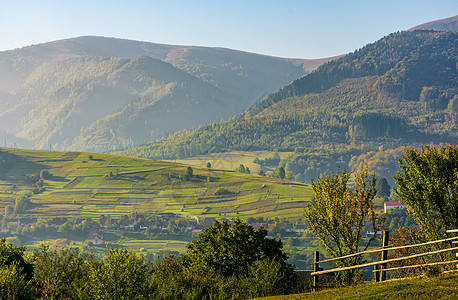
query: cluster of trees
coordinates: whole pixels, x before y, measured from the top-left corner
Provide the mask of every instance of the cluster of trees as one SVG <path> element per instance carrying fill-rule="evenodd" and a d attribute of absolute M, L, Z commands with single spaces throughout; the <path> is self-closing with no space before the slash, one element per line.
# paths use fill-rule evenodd
<path fill-rule="evenodd" d="M 279 166 L 276 171 L 271 174 L 270 173 L 270 177 L 282 179 L 286 179 L 291 180 L 293 176 L 291 172 L 287 174 L 282 166 Z"/>
<path fill-rule="evenodd" d="M 413 148 L 407 149 L 400 162 L 400 169 L 395 178 L 397 186 L 394 190 L 397 199 L 407 207 L 407 216 L 402 212 L 392 212 L 388 213 L 389 228 L 397 229 L 397 234 L 394 240 L 398 246 L 404 242 L 412 244 L 421 241 L 429 241 L 438 240 L 451 236 L 446 230 L 458 228 L 458 146 L 447 145 L 438 149 L 434 146 L 417 149 Z M 364 251 L 375 238 L 377 231 L 383 229 L 387 215 L 377 215 L 374 210 L 374 205 L 373 201 L 377 193 L 388 194 L 386 180 L 380 180 L 378 185 L 373 175 L 369 178 L 367 166 L 354 174 L 354 188 L 349 188 L 350 173 L 345 170 L 320 176 L 317 180 L 312 182 L 314 197 L 310 204 L 306 209 L 305 216 L 309 229 L 324 245 L 331 256 L 339 257 Z M 355 269 L 341 272 L 337 276 L 338 283 L 348 285 L 361 281 L 361 273 Z M 336 262 L 340 267 L 361 264 L 361 256 L 353 256 Z M 374 233 L 364 244 L 361 238 L 365 221 L 370 223 Z M 451 246 L 451 243 L 439 243 L 432 246 L 439 249 Z M 418 226 L 418 229 L 406 229 L 401 225 Z M 439 258 L 449 257 L 451 261 L 452 255 L 443 255 Z M 405 249 L 396 254 L 406 255 Z"/>
<path fill-rule="evenodd" d="M 292 292 L 296 284 L 296 278 L 292 267 L 287 262 L 287 257 L 282 249 L 282 242 L 278 239 L 266 237 L 267 232 L 264 228 L 257 229 L 238 219 L 233 219 L 231 223 L 226 221 L 216 222 L 199 235 L 199 239 L 189 244 L 187 253 L 179 257 L 169 256 L 160 261 L 155 262 L 147 261 L 144 257 L 125 249 L 110 249 L 105 257 L 99 259 L 92 254 L 82 252 L 76 248 L 68 248 L 58 251 L 45 246 L 33 251 L 29 259 L 25 256 L 25 247 L 15 247 L 6 243 L 4 239 L 0 241 L 0 297 L 7 299 L 150 299 L 237 299 L 267 296 Z"/>
<path fill-rule="evenodd" d="M 236 168 L 235 171 L 241 173 L 250 174 L 251 172 L 249 168 L 244 166 L 243 164 L 240 164 L 239 167 Z"/>
<path fill-rule="evenodd" d="M 17 196 L 14 203 L 14 206 L 9 205 L 5 206 L 4 217 L 5 219 L 10 218 L 14 216 L 18 216 L 24 214 L 30 208 L 31 204 L 30 200 L 31 194 L 32 193 L 28 193 L 28 194 Z"/>
<path fill-rule="evenodd" d="M 29 184 L 34 187 L 33 192 L 34 194 L 38 194 L 44 191 L 45 191 L 45 189 L 44 184 L 45 186 L 44 180 L 49 179 L 50 175 L 48 171 L 47 170 L 43 170 L 38 173 L 34 174 L 26 174 L 25 177 L 25 182 Z"/>

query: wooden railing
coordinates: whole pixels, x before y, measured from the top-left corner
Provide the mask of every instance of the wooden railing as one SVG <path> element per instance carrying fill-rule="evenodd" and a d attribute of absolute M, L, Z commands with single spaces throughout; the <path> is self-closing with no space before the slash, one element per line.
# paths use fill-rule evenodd
<path fill-rule="evenodd" d="M 362 268 L 372 266 L 374 266 L 375 280 L 377 282 L 386 280 L 386 272 L 396 270 L 437 265 L 443 264 L 458 263 L 458 261 L 458 260 L 420 264 L 390 268 L 387 268 L 387 264 L 390 263 L 424 256 L 442 253 L 455 250 L 458 250 L 458 247 L 453 247 L 434 251 L 426 252 L 398 258 L 388 259 L 388 252 L 394 250 L 423 246 L 438 243 L 451 241 L 454 244 L 458 244 L 458 236 L 419 244 L 415 244 L 403 246 L 393 247 L 388 247 L 389 231 L 384 231 L 382 247 L 340 257 L 319 261 L 319 252 L 315 250 L 314 261 L 314 270 L 311 274 L 312 278 L 312 288 L 315 292 L 319 287 L 319 275 Z M 379 261 L 346 267 L 337 268 L 326 270 L 320 270 L 320 263 L 332 262 L 365 254 L 376 253 L 382 251 L 381 260 Z M 447 233 L 458 233 L 458 229 L 454 229 L 452 230 L 448 230 Z M 455 256 L 458 258 L 458 251 Z"/>

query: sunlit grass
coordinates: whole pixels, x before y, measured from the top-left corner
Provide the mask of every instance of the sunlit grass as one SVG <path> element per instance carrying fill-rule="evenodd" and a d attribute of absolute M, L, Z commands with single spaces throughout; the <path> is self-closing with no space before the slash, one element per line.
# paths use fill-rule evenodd
<path fill-rule="evenodd" d="M 409 279 L 380 283 L 369 283 L 361 284 L 356 286 L 336 289 L 328 289 L 313 293 L 268 297 L 259 299 L 279 300 L 306 299 L 315 299 L 319 300 L 328 299 L 400 299 L 457 299 L 458 293 L 458 273 L 445 274 L 435 277 L 428 277 Z"/>

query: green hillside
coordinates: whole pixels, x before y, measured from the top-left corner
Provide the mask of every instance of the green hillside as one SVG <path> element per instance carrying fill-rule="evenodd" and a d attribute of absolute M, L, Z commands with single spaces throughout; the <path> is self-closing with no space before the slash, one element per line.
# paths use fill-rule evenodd
<path fill-rule="evenodd" d="M 272 150 L 296 152 L 280 163 L 296 175 L 296 180 L 306 182 L 324 171 L 333 169 L 338 165 L 354 170 L 362 163 L 366 163 L 372 158 L 372 168 L 380 176 L 391 177 L 394 171 L 390 165 L 398 159 L 395 154 L 404 144 L 415 146 L 427 143 L 456 143 L 458 136 L 458 111 L 457 32 L 410 31 L 392 34 L 341 58 L 324 64 L 315 71 L 293 82 L 267 98 L 233 120 L 209 125 L 191 132 L 186 131 L 178 132 L 163 140 L 128 149 L 117 153 L 142 157 L 168 159 L 183 158 L 220 152 Z M 384 151 L 376 159 L 372 152 Z M 384 165 L 376 168 L 381 159 Z"/>
<path fill-rule="evenodd" d="M 153 215 L 171 213 L 186 219 L 217 217 L 229 218 L 238 216 L 245 219 L 254 216 L 258 217 L 295 219 L 302 216 L 302 212 L 306 202 L 310 200 L 312 192 L 310 187 L 292 182 L 220 170 L 194 167 L 192 176 L 185 177 L 187 166 L 173 163 L 104 154 L 95 154 L 76 152 L 54 152 L 0 148 L 1 163 L 0 168 L 0 210 L 4 210 L 7 206 L 13 207 L 20 196 L 27 195 L 30 201 L 26 209 L 17 214 L 20 217 L 50 218 L 63 217 L 98 218 L 102 214 L 117 218 L 135 213 Z M 39 175 L 44 169 L 49 175 L 42 176 L 41 185 Z"/>

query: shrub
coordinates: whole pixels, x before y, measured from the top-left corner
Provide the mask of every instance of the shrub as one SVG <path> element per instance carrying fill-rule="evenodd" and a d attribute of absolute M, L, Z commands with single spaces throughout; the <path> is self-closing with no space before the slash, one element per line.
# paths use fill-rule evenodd
<path fill-rule="evenodd" d="M 232 192 L 225 188 L 220 187 L 220 188 L 217 189 L 214 194 L 217 195 L 225 195 L 232 194 Z"/>
<path fill-rule="evenodd" d="M 18 299 L 19 300 L 35 299 L 34 290 L 35 288 L 31 280 L 27 280 L 20 267 L 16 264 L 12 264 L 12 265 L 0 267 L 0 299 L 9 299 L 13 300 Z"/>

